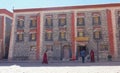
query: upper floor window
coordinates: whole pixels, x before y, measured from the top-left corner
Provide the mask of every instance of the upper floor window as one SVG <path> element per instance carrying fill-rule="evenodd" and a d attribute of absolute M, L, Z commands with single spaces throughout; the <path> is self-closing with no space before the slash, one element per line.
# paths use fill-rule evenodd
<path fill-rule="evenodd" d="M 84 26 L 85 24 L 85 20 L 84 20 L 85 18 L 85 14 L 83 13 L 77 13 L 77 26 Z"/>
<path fill-rule="evenodd" d="M 45 25 L 49 27 L 49 26 L 53 26 L 53 16 L 51 15 L 46 15 L 45 24 Z"/>
<path fill-rule="evenodd" d="M 30 22 L 30 27 L 36 27 L 37 25 L 37 17 L 33 16 L 35 17 L 31 17 Z"/>
<path fill-rule="evenodd" d="M 119 41 L 120 39 L 120 31 L 119 29 L 118 33 Z"/>
<path fill-rule="evenodd" d="M 59 17 L 59 21 L 58 19 L 59 26 L 63 26 L 66 25 L 66 14 L 60 14 Z"/>
<path fill-rule="evenodd" d="M 36 51 L 36 45 L 31 45 L 30 47 L 30 51 Z"/>
<path fill-rule="evenodd" d="M 77 26 L 81 26 L 85 25 L 84 20 L 84 18 L 77 18 Z"/>
<path fill-rule="evenodd" d="M 52 41 L 53 39 L 53 35 L 52 30 L 46 30 L 45 35 L 45 41 Z"/>
<path fill-rule="evenodd" d="M 31 33 L 29 37 L 29 40 L 32 41 L 36 41 L 36 33 Z"/>
<path fill-rule="evenodd" d="M 118 11 L 118 25 L 120 28 L 120 11 Z"/>
<path fill-rule="evenodd" d="M 93 25 L 101 25 L 101 23 L 100 14 L 98 13 L 93 13 L 92 18 Z"/>
<path fill-rule="evenodd" d="M 101 31 L 95 31 L 93 34 L 93 38 L 96 40 L 100 40 L 102 38 L 102 34 Z"/>
<path fill-rule="evenodd" d="M 17 20 L 17 28 L 23 28 L 24 26 L 24 17 L 23 16 L 19 16 Z"/>
<path fill-rule="evenodd" d="M 64 31 L 60 31 L 59 34 L 59 40 L 62 40 L 60 41 L 65 40 L 66 40 L 66 32 Z"/>
<path fill-rule="evenodd" d="M 77 34 L 78 37 L 83 37 L 84 36 L 84 32 L 82 31 L 78 31 Z"/>
<path fill-rule="evenodd" d="M 18 33 L 16 39 L 17 42 L 24 41 L 24 34 L 22 33 Z"/>
<path fill-rule="evenodd" d="M 118 24 L 120 28 L 120 16 L 118 16 Z"/>

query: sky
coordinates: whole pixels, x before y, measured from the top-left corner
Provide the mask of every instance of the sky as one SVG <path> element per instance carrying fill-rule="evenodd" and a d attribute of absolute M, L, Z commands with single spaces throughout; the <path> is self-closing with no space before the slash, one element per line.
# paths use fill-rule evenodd
<path fill-rule="evenodd" d="M 84 5 L 90 5 L 101 4 L 116 3 L 120 3 L 120 0 L 0 0 L 0 9 L 6 9 L 12 12 L 13 9 L 19 9 L 34 8 L 39 8 L 54 7 L 58 7 L 69 6 Z"/>

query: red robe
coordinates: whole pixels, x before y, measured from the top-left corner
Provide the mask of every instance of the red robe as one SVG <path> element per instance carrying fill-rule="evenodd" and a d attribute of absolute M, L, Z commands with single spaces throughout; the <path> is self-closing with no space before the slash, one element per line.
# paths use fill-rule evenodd
<path fill-rule="evenodd" d="M 90 58 L 91 62 L 95 62 L 94 55 L 94 51 L 92 49 L 90 53 Z"/>
<path fill-rule="evenodd" d="M 47 53 L 45 52 L 43 56 L 43 60 L 42 63 L 48 64 Z"/>

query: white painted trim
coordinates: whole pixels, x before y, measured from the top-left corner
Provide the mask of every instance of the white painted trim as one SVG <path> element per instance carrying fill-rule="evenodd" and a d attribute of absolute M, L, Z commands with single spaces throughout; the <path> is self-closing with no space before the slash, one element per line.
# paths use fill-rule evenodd
<path fill-rule="evenodd" d="M 40 12 L 47 13 L 56 13 L 59 12 L 57 13 L 64 12 L 68 12 L 77 11 L 75 12 L 84 11 L 90 11 L 99 10 L 103 10 L 110 9 L 114 8 L 114 9 L 118 7 L 105 7 L 103 8 L 90 8 L 80 9 L 76 9 L 64 10 L 56 10 L 46 11 L 42 11 Z"/>
<path fill-rule="evenodd" d="M 114 43 L 113 41 L 114 45 L 114 49 L 115 57 L 118 57 L 118 50 L 117 43 L 116 32 L 117 32 L 115 20 L 115 9 L 111 9 L 111 15 L 112 21 L 112 25 L 113 29 L 112 27 L 113 33 L 113 37 Z"/>
<path fill-rule="evenodd" d="M 14 12 L 15 17 L 17 15 L 23 14 L 21 15 L 26 14 L 38 14 L 40 11 L 33 12 L 31 11 L 29 12 L 18 12 L 20 13 Z"/>
<path fill-rule="evenodd" d="M 43 27 L 44 23 L 43 22 L 43 14 L 44 13 L 40 12 L 40 17 L 41 15 L 40 20 L 40 29 L 41 27 L 40 33 L 41 31 L 40 36 L 41 34 L 40 39 L 40 60 L 42 60 L 42 55 L 43 43 L 42 41 L 44 40 L 43 37 L 43 30 L 44 32 Z"/>
<path fill-rule="evenodd" d="M 9 51 L 8 60 L 12 60 L 13 58 L 14 45 L 15 37 L 14 39 L 15 32 L 14 34 L 15 30 L 15 22 L 14 18 L 11 26 L 11 29 L 10 38 L 10 42 Z M 15 15 L 12 17 L 15 18 Z"/>
<path fill-rule="evenodd" d="M 7 15 L 4 15 L 7 17 L 11 19 L 12 21 L 13 18 Z"/>
<path fill-rule="evenodd" d="M 12 19 L 13 18 L 8 15 L 4 14 L 0 14 L 0 16 L 4 16 L 10 18 L 12 21 Z"/>
<path fill-rule="evenodd" d="M 65 10 L 53 10 L 43 11 L 39 11 L 31 12 L 33 11 L 23 12 L 14 12 L 14 14 L 15 16 L 19 14 L 31 14 L 40 13 L 38 12 L 42 13 L 40 12 L 45 13 L 54 13 L 58 12 L 58 13 L 62 12 L 66 12 L 79 11 L 77 12 L 82 11 L 88 11 L 99 10 L 112 9 L 114 8 L 115 9 L 119 7 L 105 7 L 103 8 L 91 8 L 79 9 L 71 9 L 67 10 L 69 9 Z"/>

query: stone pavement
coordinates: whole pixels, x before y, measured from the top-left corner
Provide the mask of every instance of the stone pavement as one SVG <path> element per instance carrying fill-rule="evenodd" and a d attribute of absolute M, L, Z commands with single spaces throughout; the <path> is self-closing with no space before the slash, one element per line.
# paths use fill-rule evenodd
<path fill-rule="evenodd" d="M 49 62 L 49 64 L 42 64 L 42 63 L 38 61 L 34 62 L 36 61 L 23 61 L 25 62 L 21 61 L 0 61 L 0 73 L 120 73 L 120 63 L 119 61 L 103 62 L 98 62 L 92 63 L 88 62 L 86 63 L 82 63 L 78 61 L 72 61 L 68 62 L 66 61 L 62 62 L 64 61 L 60 62 Z"/>
<path fill-rule="evenodd" d="M 0 66 L 7 66 L 5 65 L 9 66 L 13 65 L 17 65 L 25 67 L 29 66 L 27 67 L 33 67 L 37 66 L 35 67 L 42 66 L 54 66 L 52 67 L 56 66 L 60 66 L 58 67 L 63 66 L 120 66 L 120 61 L 111 61 L 97 62 L 93 62 L 95 63 L 88 62 L 82 63 L 79 61 L 52 61 L 47 64 L 42 64 L 42 62 L 40 61 L 5 61 L 1 60 L 0 62 Z"/>

